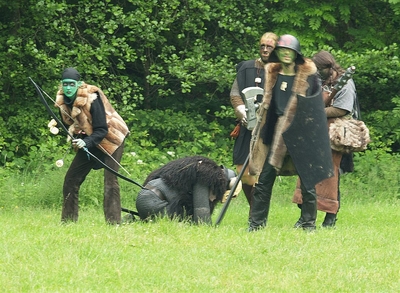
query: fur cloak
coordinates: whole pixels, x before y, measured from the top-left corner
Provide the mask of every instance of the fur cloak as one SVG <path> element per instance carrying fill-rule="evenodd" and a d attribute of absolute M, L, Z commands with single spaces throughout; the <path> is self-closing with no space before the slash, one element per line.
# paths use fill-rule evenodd
<path fill-rule="evenodd" d="M 106 136 L 100 143 L 100 149 L 104 152 L 105 150 L 108 154 L 112 155 L 117 148 L 121 145 L 125 138 L 129 133 L 129 129 L 124 121 L 118 113 L 114 109 L 103 92 L 98 87 L 84 83 L 77 90 L 77 96 L 74 102 L 71 110 L 64 102 L 64 95 L 61 87 L 57 93 L 55 106 L 60 108 L 63 121 L 68 125 L 70 125 L 69 132 L 73 135 L 83 131 L 90 136 L 93 132 L 93 128 L 91 123 L 92 119 L 90 112 L 91 105 L 94 100 L 100 97 L 104 105 L 108 128 L 108 132 Z"/>
<path fill-rule="evenodd" d="M 310 170 L 315 171 L 315 174 L 321 177 L 312 184 L 310 183 L 314 180 L 308 180 L 308 185 L 312 185 L 321 180 L 332 176 L 332 160 L 329 143 L 329 138 L 322 96 L 320 96 L 321 86 L 316 75 L 317 68 L 309 58 L 305 58 L 304 64 L 297 65 L 296 70 L 296 74 L 292 88 L 292 94 L 285 109 L 284 114 L 279 117 L 276 116 L 272 97 L 274 89 L 281 67 L 281 63 L 267 63 L 265 70 L 265 77 L 264 96 L 258 114 L 259 125 L 257 125 L 253 131 L 253 137 L 250 148 L 250 153 L 249 172 L 253 175 L 259 175 L 269 152 L 270 152 L 269 162 L 277 171 L 281 175 L 294 175 L 299 173 L 300 177 L 305 178 L 307 177 L 306 170 L 303 171 L 303 177 L 301 173 L 304 162 L 300 165 L 302 159 L 291 154 L 291 160 L 287 160 L 288 156 L 288 149 L 283 137 L 284 133 L 288 131 L 295 117 L 298 106 L 298 97 L 316 97 L 316 109 L 318 109 L 318 121 L 308 123 L 314 125 L 323 131 L 321 141 L 326 147 L 326 152 L 321 152 L 321 156 L 317 156 L 318 163 L 325 160 L 329 166 L 324 173 L 318 174 L 317 166 L 313 161 L 316 157 L 312 155 L 307 156 L 307 163 L 311 166 Z M 303 153 L 311 154 L 313 151 L 312 144 L 306 144 L 301 145 Z M 313 137 L 313 143 L 317 145 L 320 143 Z M 302 138 L 307 141 L 307 137 Z M 285 164 L 288 162 L 292 164 Z"/>
<path fill-rule="evenodd" d="M 296 75 L 292 89 L 293 93 L 289 101 L 284 114 L 276 123 L 272 140 L 273 144 L 272 147 L 270 142 L 263 139 L 261 132 L 267 125 L 267 121 L 271 124 L 268 115 L 272 115 L 270 108 L 272 100 L 273 90 L 281 67 L 281 63 L 268 63 L 265 67 L 265 77 L 264 96 L 258 113 L 260 124 L 253 131 L 253 138 L 251 145 L 249 168 L 250 174 L 255 175 L 259 175 L 262 169 L 270 147 L 272 154 L 270 158 L 270 164 L 280 170 L 282 167 L 287 150 L 283 140 L 282 134 L 290 125 L 296 112 L 297 100 L 297 95 L 306 96 L 309 88 L 308 77 L 316 73 L 317 69 L 314 63 L 309 58 L 304 58 L 306 63 L 297 66 Z"/>

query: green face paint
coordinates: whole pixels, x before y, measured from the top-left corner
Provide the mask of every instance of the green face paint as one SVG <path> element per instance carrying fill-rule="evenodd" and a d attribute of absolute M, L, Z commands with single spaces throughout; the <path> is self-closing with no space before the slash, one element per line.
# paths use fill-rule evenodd
<path fill-rule="evenodd" d="M 62 81 L 62 86 L 64 94 L 70 99 L 74 99 L 78 89 L 81 83 L 76 81 L 77 80 L 69 79 L 65 79 L 63 80 Z"/>
<path fill-rule="evenodd" d="M 294 61 L 296 57 L 296 53 L 294 50 L 287 48 L 277 48 L 279 49 L 275 49 L 279 60 L 283 63 L 285 64 L 289 64 L 294 63 Z"/>

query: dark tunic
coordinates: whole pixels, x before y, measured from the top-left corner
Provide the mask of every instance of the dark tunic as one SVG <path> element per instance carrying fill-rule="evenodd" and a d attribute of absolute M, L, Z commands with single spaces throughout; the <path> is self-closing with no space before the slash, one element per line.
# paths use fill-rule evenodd
<path fill-rule="evenodd" d="M 262 88 L 264 87 L 265 73 L 262 62 L 258 59 L 256 60 L 250 60 L 241 62 L 238 66 L 236 79 L 239 93 L 242 93 L 242 90 L 248 87 L 252 87 L 257 86 Z M 249 149 L 251 136 L 251 132 L 244 126 L 240 125 L 239 136 L 235 139 L 233 151 L 233 165 L 242 165 L 245 161 L 249 153 Z M 262 96 L 257 96 L 259 103 L 262 99 Z M 259 78 L 260 82 L 258 83 L 256 82 L 256 78 Z"/>

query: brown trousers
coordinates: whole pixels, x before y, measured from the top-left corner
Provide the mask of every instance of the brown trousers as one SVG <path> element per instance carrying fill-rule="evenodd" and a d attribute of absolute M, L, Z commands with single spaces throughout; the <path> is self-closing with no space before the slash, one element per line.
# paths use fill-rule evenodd
<path fill-rule="evenodd" d="M 78 219 L 79 207 L 79 193 L 80 187 L 91 170 L 98 165 L 97 161 L 87 154 L 84 150 L 79 149 L 65 176 L 63 188 L 63 202 L 61 219 L 63 222 L 70 221 L 76 222 Z M 103 208 L 106 222 L 113 224 L 117 224 L 121 222 L 121 210 L 120 189 L 117 176 L 105 169 L 104 172 L 104 197 Z M 118 172 L 119 166 L 116 162 L 120 162 L 122 157 L 124 146 L 124 142 L 112 155 L 115 161 L 110 157 L 97 148 L 88 149 L 91 153 L 99 159 L 103 159 L 103 162 L 112 169 Z"/>
<path fill-rule="evenodd" d="M 342 154 L 336 151 L 332 150 L 333 163 L 334 167 L 334 176 L 326 179 L 322 181 L 316 185 L 317 201 L 317 209 L 324 212 L 336 214 L 338 212 L 339 206 L 338 194 L 339 192 L 339 173 L 340 163 L 342 158 Z M 298 179 L 293 197 L 292 202 L 298 204 L 302 204 L 302 198 L 300 186 L 300 179 Z"/>

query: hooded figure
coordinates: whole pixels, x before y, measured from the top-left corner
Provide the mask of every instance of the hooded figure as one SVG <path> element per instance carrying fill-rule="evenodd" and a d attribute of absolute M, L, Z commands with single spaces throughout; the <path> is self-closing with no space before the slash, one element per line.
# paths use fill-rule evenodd
<path fill-rule="evenodd" d="M 140 191 L 136 201 L 136 207 L 141 219 L 145 219 L 157 216 L 166 216 L 183 220 L 187 219 L 191 220 L 195 223 L 204 223 L 211 224 L 211 216 L 217 202 L 221 202 L 232 181 L 237 179 L 235 172 L 222 166 L 217 165 L 213 160 L 202 156 L 191 156 L 172 161 L 160 168 L 152 172 L 147 178 L 144 183 L 145 188 Z"/>

